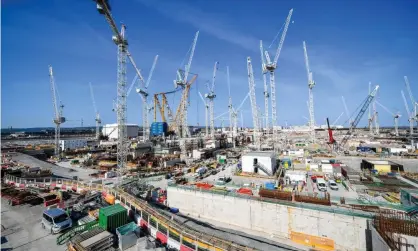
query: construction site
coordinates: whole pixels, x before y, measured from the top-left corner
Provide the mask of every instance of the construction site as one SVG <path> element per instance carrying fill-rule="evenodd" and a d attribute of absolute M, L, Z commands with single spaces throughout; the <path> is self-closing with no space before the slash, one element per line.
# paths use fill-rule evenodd
<path fill-rule="evenodd" d="M 125 23 L 118 27 L 119 20 L 111 12 L 120 3 L 116 1 L 95 0 L 91 2 L 91 13 L 103 16 L 103 23 L 117 48 L 117 97 L 111 105 L 117 121 L 104 124 L 95 99 L 94 84 L 89 85 L 95 128 L 63 129 L 67 121 L 57 88 L 53 66 L 49 66 L 45 83 L 51 90 L 54 129 L 28 133 L 2 129 L 1 160 L 1 192 L 2 250 L 70 250 L 74 251 L 129 250 L 243 250 L 366 250 L 418 250 L 418 103 L 415 99 L 410 83 L 407 76 L 399 76 L 404 83 L 397 95 L 402 97 L 405 113 L 394 112 L 376 98 L 382 87 L 371 83 L 361 103 L 348 107 L 343 95 L 340 102 L 345 111 L 334 121 L 326 120 L 326 125 L 318 125 L 315 120 L 314 92 L 316 84 L 314 79 L 315 65 L 309 63 L 307 42 L 299 41 L 306 71 L 308 124 L 300 126 L 280 126 L 277 119 L 276 70 L 291 22 L 294 9 L 288 11 L 272 55 L 259 41 L 260 58 L 246 57 L 248 93 L 242 100 L 232 100 L 229 67 L 214 61 L 212 79 L 206 83 L 207 93 L 197 92 L 205 113 L 203 126 L 193 126 L 187 120 L 191 91 L 200 75 L 192 71 L 193 56 L 199 52 L 199 31 L 190 35 L 191 44 L 183 46 L 187 56 L 182 69 L 173 69 L 174 85 L 169 83 L 165 92 L 151 93 L 149 89 L 154 72 L 158 65 L 159 55 L 155 56 L 149 73 L 146 77 L 130 52 Z M 224 113 L 215 114 L 217 73 L 222 66 L 227 71 L 228 105 Z M 127 98 L 133 90 L 141 99 L 141 125 L 129 124 L 127 118 Z M 242 108 L 248 101 L 251 108 L 252 126 L 244 126 Z M 394 124 L 389 127 L 381 127 L 378 119 L 389 115 Z M 256 81 L 262 78 L 263 100 L 257 100 Z M 129 85 L 127 79 L 128 70 L 136 76 Z M 262 76 L 255 76 L 253 67 L 261 67 Z M 409 126 L 401 126 L 400 117 L 408 118 Z M 348 124 L 338 125 L 343 115 L 347 117 Z M 170 95 L 181 95 L 175 102 L 171 102 Z M 359 125 L 366 120 L 367 128 Z"/>

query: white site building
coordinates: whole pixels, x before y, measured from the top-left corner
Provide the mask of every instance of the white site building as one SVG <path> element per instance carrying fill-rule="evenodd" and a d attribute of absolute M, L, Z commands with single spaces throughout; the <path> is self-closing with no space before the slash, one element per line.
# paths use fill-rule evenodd
<path fill-rule="evenodd" d="M 103 126 L 102 133 L 104 136 L 108 136 L 109 140 L 117 140 L 118 138 L 118 125 L 116 124 L 107 124 Z M 126 125 L 127 129 L 127 137 L 130 138 L 137 138 L 138 136 L 139 130 L 139 126 L 136 124 L 128 124 Z"/>
<path fill-rule="evenodd" d="M 87 146 L 87 140 L 83 139 L 68 139 L 64 140 L 60 140 L 60 147 L 61 151 L 73 150 L 76 149 L 83 148 Z"/>
<path fill-rule="evenodd" d="M 255 151 L 253 152 L 249 152 L 242 155 L 242 172 L 253 173 L 270 176 L 274 174 L 276 170 L 277 166 L 276 160 L 276 156 L 274 152 L 266 151 L 261 152 Z"/>

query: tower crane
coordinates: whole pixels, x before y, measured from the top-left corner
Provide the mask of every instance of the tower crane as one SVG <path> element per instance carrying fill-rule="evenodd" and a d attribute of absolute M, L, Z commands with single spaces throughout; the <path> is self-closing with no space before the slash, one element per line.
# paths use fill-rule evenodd
<path fill-rule="evenodd" d="M 250 99 L 251 106 L 252 110 L 252 115 L 254 130 L 253 129 L 254 144 L 259 150 L 261 146 L 261 141 L 259 135 L 259 122 L 257 106 L 256 102 L 255 87 L 254 77 L 253 73 L 253 69 L 250 57 L 247 57 L 247 66 L 248 76 Z"/>
<path fill-rule="evenodd" d="M 267 78 L 267 72 L 265 60 L 264 56 L 264 52 L 262 40 L 260 40 L 260 48 L 261 60 L 262 72 L 264 88 L 264 102 L 265 108 L 264 106 L 265 113 L 266 129 L 267 135 L 269 132 L 269 105 L 268 105 L 270 94 L 268 91 Z"/>
<path fill-rule="evenodd" d="M 373 118 L 374 116 L 372 114 L 372 106 L 369 106 L 368 115 L 368 119 L 369 133 L 372 134 L 373 132 Z M 369 82 L 369 95 L 371 92 L 371 82 Z"/>
<path fill-rule="evenodd" d="M 265 56 L 266 62 L 265 66 L 267 71 L 269 71 L 270 79 L 270 84 L 271 92 L 270 94 L 271 100 L 272 118 L 273 136 L 274 141 L 277 141 L 277 131 L 275 127 L 277 126 L 276 102 L 275 83 L 275 77 L 274 73 L 277 68 L 277 63 L 280 55 L 281 49 L 282 49 L 287 32 L 290 22 L 293 11 L 293 9 L 291 9 L 288 14 L 279 44 L 273 61 L 270 60 L 270 58 L 269 54 L 267 50 L 264 52 Z M 250 63 L 251 65 L 251 60 Z"/>
<path fill-rule="evenodd" d="M 66 121 L 64 116 L 63 118 L 63 111 L 64 105 L 63 105 L 60 100 L 60 105 L 58 106 L 57 104 L 55 80 L 54 79 L 53 70 L 52 66 L 49 66 L 50 87 L 51 89 L 53 106 L 54 110 L 54 117 L 53 121 L 55 125 L 55 143 L 54 154 L 58 159 L 59 161 L 60 157 L 60 125 Z"/>
<path fill-rule="evenodd" d="M 364 114 L 367 110 L 370 104 L 373 100 L 374 99 L 379 88 L 379 85 L 376 85 L 375 89 L 370 93 L 369 94 L 363 102 L 362 102 L 360 111 L 359 112 L 356 116 L 351 126 L 350 125 L 350 129 L 341 141 L 339 145 L 339 149 L 341 150 L 344 146 L 350 137 L 352 133 L 352 132 L 357 126 Z"/>
<path fill-rule="evenodd" d="M 186 96 L 188 96 L 188 91 L 189 91 L 186 87 L 188 83 L 188 76 L 190 72 L 192 62 L 198 37 L 199 35 L 199 31 L 197 31 L 194 38 L 191 48 L 189 57 L 188 62 L 185 66 L 185 68 L 184 72 L 180 70 L 177 70 L 176 80 L 174 80 L 174 84 L 175 88 L 178 88 L 179 86 L 183 89 L 181 103 L 181 109 L 180 124 L 182 128 L 182 135 L 178 135 L 178 136 L 187 137 L 190 133 L 188 129 L 187 116 L 187 100 Z M 186 150 L 185 146 L 182 148 L 182 152 L 184 155 Z"/>
<path fill-rule="evenodd" d="M 229 126 L 230 126 L 229 130 L 232 135 L 233 132 L 233 123 L 232 119 L 233 115 L 233 111 L 232 100 L 230 88 L 230 81 L 229 66 L 226 67 L 227 72 L 227 76 L 228 92 L 228 102 L 229 120 Z"/>
<path fill-rule="evenodd" d="M 405 108 L 408 115 L 408 119 L 410 127 L 410 135 L 412 138 L 413 134 L 413 130 L 414 118 L 412 111 L 411 113 L 410 111 L 407 100 L 406 99 L 403 91 L 401 89 L 401 94 L 404 101 Z"/>
<path fill-rule="evenodd" d="M 209 106 L 207 102 L 206 102 L 204 97 L 203 96 L 200 92 L 199 90 L 199 94 L 202 100 L 205 107 L 205 137 L 208 137 L 209 133 L 208 132 L 208 124 Z"/>
<path fill-rule="evenodd" d="M 126 76 L 127 68 L 126 61 L 127 63 L 128 43 L 125 37 L 126 26 L 122 24 L 121 30 L 119 31 L 111 14 L 111 8 L 107 0 L 94 0 L 96 3 L 97 9 L 100 14 L 104 15 L 113 33 L 112 39 L 118 48 L 118 56 L 117 79 L 117 100 L 116 105 L 117 117 L 118 131 L 117 154 L 117 166 L 121 171 L 125 170 L 127 161 L 128 147 L 129 142 L 127 138 L 126 117 L 126 111 L 127 107 L 126 98 Z M 133 62 L 132 56 L 130 58 L 131 62 Z"/>
<path fill-rule="evenodd" d="M 404 76 L 405 83 L 410 99 L 413 106 L 413 114 L 414 120 L 416 120 L 417 124 L 417 131 L 418 129 L 418 102 L 414 99 L 407 76 Z"/>
<path fill-rule="evenodd" d="M 378 135 L 379 133 L 379 128 L 378 113 L 376 109 L 376 101 L 375 99 L 372 105 L 373 109 L 373 117 L 375 128 L 375 134 Z"/>
<path fill-rule="evenodd" d="M 311 138 L 312 142 L 315 142 L 315 126 L 314 111 L 313 94 L 312 90 L 315 85 L 315 83 L 313 79 L 312 72 L 310 69 L 308 55 L 305 41 L 303 41 L 303 47 L 304 51 L 305 63 L 307 74 L 308 81 L 309 97 L 309 119 L 310 119 L 309 123 L 311 135 Z"/>
<path fill-rule="evenodd" d="M 146 83 L 144 80 L 142 76 L 138 74 L 136 75 L 139 77 L 141 84 L 139 88 L 136 88 L 136 92 L 140 95 L 143 103 L 142 107 L 143 107 L 142 117 L 143 139 L 145 143 L 149 138 L 149 119 L 148 112 L 149 114 L 148 99 L 148 88 L 156 65 L 158 60 L 158 55 L 155 56 L 155 57 L 151 68 Z"/>
<path fill-rule="evenodd" d="M 214 135 L 215 131 L 214 126 L 214 100 L 216 97 L 216 95 L 214 91 L 216 76 L 216 75 L 218 68 L 219 62 L 215 62 L 213 72 L 212 83 L 207 85 L 209 91 L 205 96 L 209 101 L 209 109 L 210 115 L 209 113 L 210 119 L 210 135 L 211 139 L 214 139 Z"/>
<path fill-rule="evenodd" d="M 385 110 L 387 112 L 394 118 L 394 122 L 395 134 L 397 136 L 399 136 L 398 127 L 398 119 L 402 116 L 398 113 L 396 113 L 396 114 L 392 112 L 386 107 L 382 104 L 376 100 L 375 103 Z"/>
<path fill-rule="evenodd" d="M 351 117 L 350 114 L 352 113 L 350 113 L 346 104 L 346 102 L 344 96 L 342 96 L 342 100 L 345 111 L 349 122 L 349 128 L 351 128 L 351 126 L 352 122 L 353 122 Z"/>
<path fill-rule="evenodd" d="M 94 110 L 95 114 L 96 130 L 96 140 L 100 140 L 100 131 L 101 121 L 99 112 L 98 112 L 94 96 L 93 88 L 91 84 L 92 83 L 89 83 L 90 91 L 91 96 Z"/>

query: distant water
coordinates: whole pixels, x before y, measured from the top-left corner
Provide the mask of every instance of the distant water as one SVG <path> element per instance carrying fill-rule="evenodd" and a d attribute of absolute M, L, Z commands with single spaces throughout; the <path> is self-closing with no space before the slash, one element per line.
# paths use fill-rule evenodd
<path fill-rule="evenodd" d="M 33 128 L 1 128 L 1 133 L 14 133 L 18 132 L 35 133 L 39 133 L 43 131 L 53 131 L 56 129 L 53 127 L 35 127 Z M 64 127 L 60 129 L 63 131 L 70 130 L 74 131 L 75 130 L 84 130 L 82 131 L 89 130 L 95 130 L 95 127 Z"/>

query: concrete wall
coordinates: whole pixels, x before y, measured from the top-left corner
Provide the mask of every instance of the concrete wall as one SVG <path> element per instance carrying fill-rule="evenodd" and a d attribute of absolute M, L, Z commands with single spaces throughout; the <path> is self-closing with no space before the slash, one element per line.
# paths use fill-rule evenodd
<path fill-rule="evenodd" d="M 366 238 L 365 231 L 367 227 L 367 222 L 365 218 L 356 217 L 315 210 L 305 209 L 278 204 L 264 202 L 248 199 L 183 189 L 179 187 L 168 187 L 168 202 L 169 206 L 180 208 L 180 212 L 215 220 L 237 226 L 245 229 L 258 231 L 269 236 L 273 235 L 284 238 L 291 238 L 290 233 L 297 232 L 315 236 L 329 238 L 333 240 L 335 244 L 335 250 L 366 250 Z"/>
<path fill-rule="evenodd" d="M 271 158 L 272 157 L 260 156 L 242 156 L 242 171 L 245 172 L 252 173 L 254 172 L 254 168 L 253 163 L 254 159 L 257 159 L 258 163 L 263 166 L 269 171 L 274 174 L 275 168 L 275 159 Z M 263 170 L 258 169 L 258 173 L 264 175 L 269 175 L 262 171 Z"/>
<path fill-rule="evenodd" d="M 386 242 L 373 226 L 370 224 L 372 244 L 372 250 L 386 251 L 390 251 L 391 250 L 389 246 L 388 246 Z"/>

